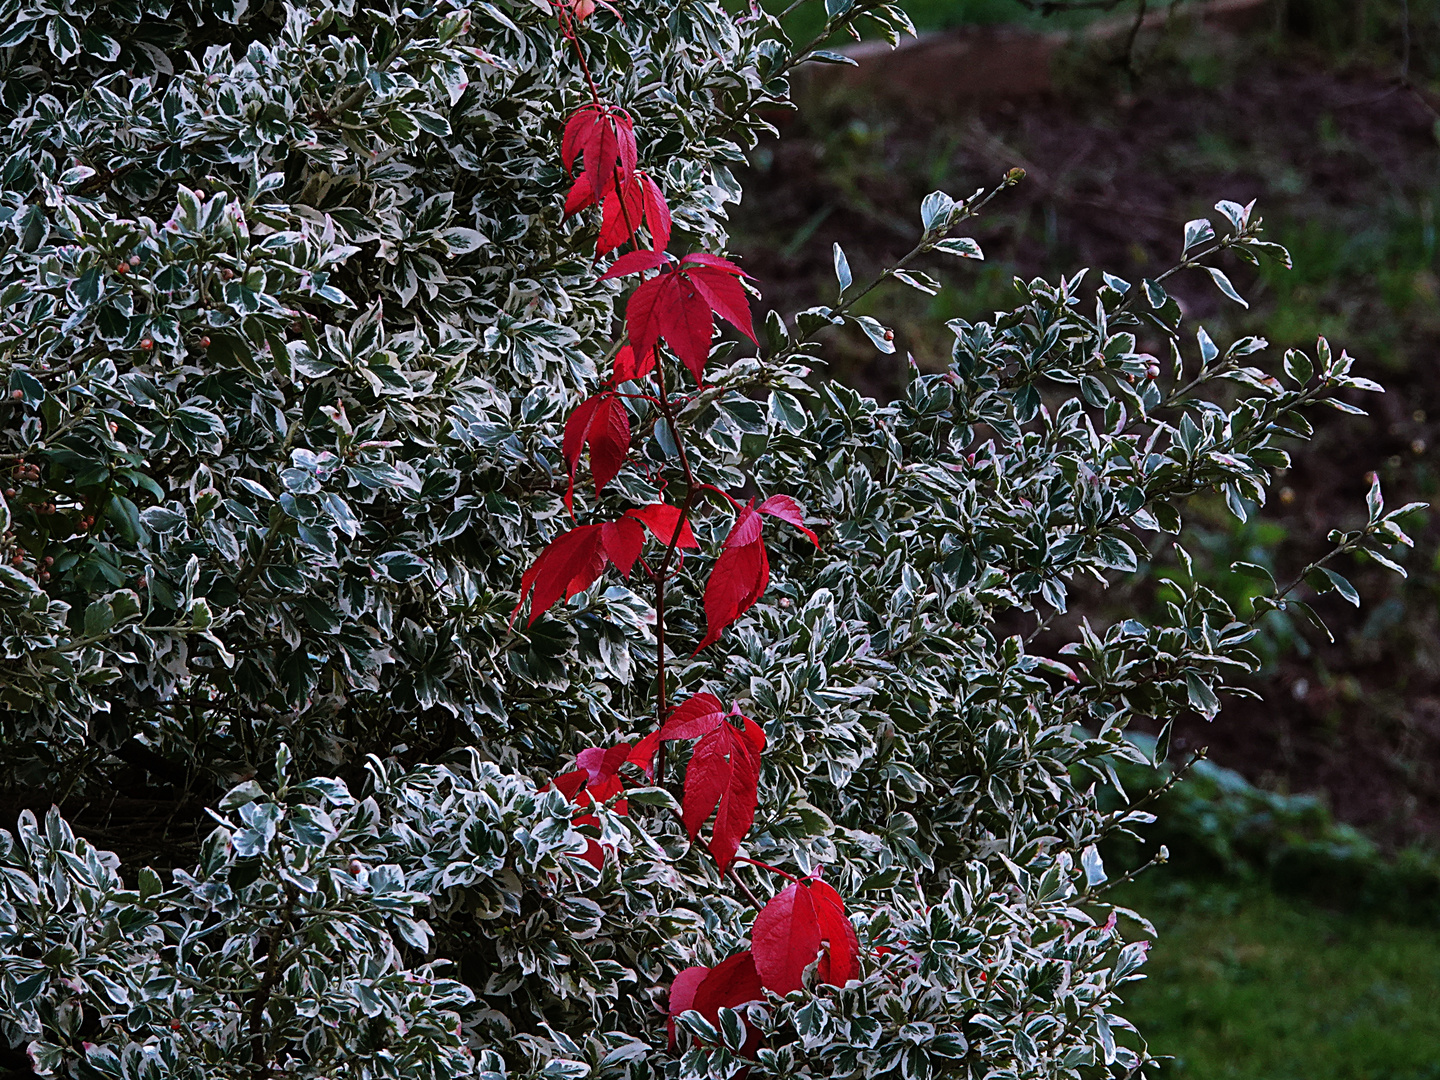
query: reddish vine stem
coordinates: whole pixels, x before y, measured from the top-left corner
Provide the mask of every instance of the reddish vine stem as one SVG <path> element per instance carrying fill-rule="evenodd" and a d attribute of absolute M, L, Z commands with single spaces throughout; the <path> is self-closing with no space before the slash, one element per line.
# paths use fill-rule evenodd
<path fill-rule="evenodd" d="M 686 526 L 696 490 L 696 485 L 683 438 L 679 433 L 669 396 L 662 359 L 657 355 L 655 372 L 660 391 L 660 408 L 678 452 L 686 484 L 686 491 L 675 528 L 654 575 L 656 586 L 657 640 L 657 724 L 663 726 L 667 714 L 666 657 L 665 587 L 671 561 L 682 533 Z M 665 743 L 662 738 L 656 754 L 656 784 L 663 784 L 665 757 Z"/>
<path fill-rule="evenodd" d="M 800 879 L 793 875 L 785 871 L 766 863 L 743 856 L 736 855 L 735 861 L 747 863 L 756 867 L 770 872 L 780 876 L 793 883 L 799 884 Z"/>
<path fill-rule="evenodd" d="M 573 24 L 573 20 L 568 10 L 562 4 L 556 4 L 557 10 L 557 21 L 563 36 L 573 44 L 581 68 L 592 96 L 593 103 L 598 106 L 601 102 L 597 87 L 580 45 L 577 31 Z"/>

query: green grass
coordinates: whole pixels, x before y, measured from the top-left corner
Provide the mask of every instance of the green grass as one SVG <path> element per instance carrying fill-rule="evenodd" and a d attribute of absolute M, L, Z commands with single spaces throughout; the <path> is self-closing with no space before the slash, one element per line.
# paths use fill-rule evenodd
<path fill-rule="evenodd" d="M 1150 979 L 1131 986 L 1124 1012 L 1147 1038 L 1153 1054 L 1173 1056 L 1159 1075 L 1180 1080 L 1437 1080 L 1440 1076 L 1440 929 L 1397 925 L 1340 915 L 1277 896 L 1261 887 L 1240 890 L 1159 879 L 1129 887 L 1123 901 L 1154 920 L 1160 935 L 1146 969 Z"/>

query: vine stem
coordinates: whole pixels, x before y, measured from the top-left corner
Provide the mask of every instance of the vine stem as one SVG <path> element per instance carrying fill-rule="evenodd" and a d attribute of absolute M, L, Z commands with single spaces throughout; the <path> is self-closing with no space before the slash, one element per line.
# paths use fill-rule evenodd
<path fill-rule="evenodd" d="M 686 489 L 675 528 L 664 553 L 652 575 L 656 588 L 656 606 L 657 666 L 656 689 L 657 726 L 663 726 L 668 712 L 666 681 L 666 598 L 665 591 L 671 561 L 677 548 L 679 538 L 687 524 L 697 488 L 683 437 L 678 430 L 665 376 L 665 366 L 657 355 L 655 371 L 660 392 L 659 399 L 661 411 L 677 449 L 686 485 Z M 665 760 L 665 743 L 662 739 L 657 750 L 655 767 L 657 784 L 663 784 Z"/>
<path fill-rule="evenodd" d="M 735 861 L 749 864 L 782 877 L 793 883 L 798 884 L 801 879 L 781 869 L 761 861 L 743 856 L 736 856 Z"/>

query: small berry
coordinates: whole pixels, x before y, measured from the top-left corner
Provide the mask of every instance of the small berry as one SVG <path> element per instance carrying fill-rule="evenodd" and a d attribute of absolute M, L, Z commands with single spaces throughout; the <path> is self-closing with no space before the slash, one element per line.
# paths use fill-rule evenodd
<path fill-rule="evenodd" d="M 893 330 L 887 328 L 884 332 L 883 338 L 888 342 L 894 340 L 894 334 Z"/>
<path fill-rule="evenodd" d="M 129 265 L 133 267 L 139 265 L 141 261 L 139 254 L 132 254 L 129 258 Z"/>
<path fill-rule="evenodd" d="M 154 346 L 153 340 L 149 338 L 143 338 L 140 343 L 140 347 L 144 350 L 153 350 Z"/>
<path fill-rule="evenodd" d="M 231 280 L 234 276 L 234 271 L 227 267 L 228 268 L 222 268 L 221 273 L 222 280 Z"/>
<path fill-rule="evenodd" d="M 349 861 L 348 867 L 349 873 L 353 876 L 358 876 L 363 869 L 363 865 L 359 859 L 353 858 Z"/>
<path fill-rule="evenodd" d="M 24 561 L 24 554 L 18 551 L 12 556 L 11 560 L 13 565 L 18 566 L 22 565 Z"/>
<path fill-rule="evenodd" d="M 181 1030 L 182 1026 L 181 1020 L 177 1018 L 172 1018 L 170 1025 L 171 1029 L 177 1031 Z"/>
<path fill-rule="evenodd" d="M 109 424 L 109 428 L 112 435 L 118 433 L 118 424 L 112 420 Z"/>
<path fill-rule="evenodd" d="M 16 490 L 13 488 L 8 488 L 4 490 L 4 497 L 8 499 L 14 498 L 16 494 Z"/>
<path fill-rule="evenodd" d="M 211 340 L 209 336 L 201 336 L 199 343 L 202 348 L 208 348 L 211 344 Z"/>
<path fill-rule="evenodd" d="M 42 570 L 38 576 L 41 581 L 48 581 L 51 576 L 50 572 L 47 570 Z"/>
<path fill-rule="evenodd" d="M 130 268 L 128 263 L 122 261 L 116 265 L 116 272 L 120 274 L 124 274 L 128 273 Z"/>
<path fill-rule="evenodd" d="M 197 189 L 194 193 L 195 197 L 198 201 L 204 201 L 205 197 L 205 193 L 201 190 Z"/>
<path fill-rule="evenodd" d="M 54 561 L 53 557 L 47 555 L 44 559 L 44 563 L 47 567 L 53 565 Z"/>
<path fill-rule="evenodd" d="M 10 395 L 12 400 L 21 400 L 23 397 L 23 391 L 19 389 L 12 390 Z"/>
<path fill-rule="evenodd" d="M 1160 368 L 1158 364 L 1150 364 L 1147 369 L 1147 377 L 1152 380 L 1158 378 L 1161 372 Z"/>

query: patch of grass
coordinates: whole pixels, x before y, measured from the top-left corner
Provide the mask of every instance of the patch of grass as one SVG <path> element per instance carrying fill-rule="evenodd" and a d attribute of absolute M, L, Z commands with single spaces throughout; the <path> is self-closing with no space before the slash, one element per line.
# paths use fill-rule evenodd
<path fill-rule="evenodd" d="M 1260 886 L 1242 890 L 1156 877 L 1126 887 L 1120 900 L 1154 920 L 1161 937 L 1151 952 L 1147 980 L 1131 986 L 1126 1014 L 1146 1037 L 1153 1053 L 1173 1056 L 1159 1075 L 1187 1080 L 1435 1080 L 1440 1077 L 1440 931 L 1357 919 L 1281 898 Z"/>

